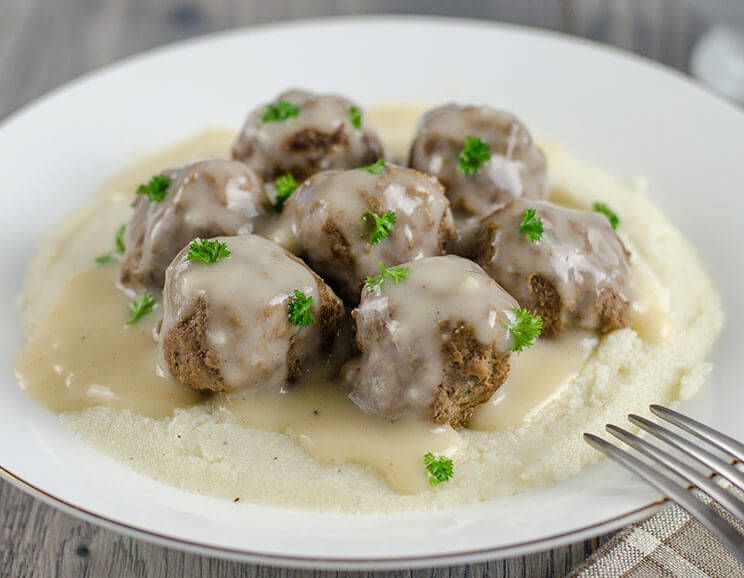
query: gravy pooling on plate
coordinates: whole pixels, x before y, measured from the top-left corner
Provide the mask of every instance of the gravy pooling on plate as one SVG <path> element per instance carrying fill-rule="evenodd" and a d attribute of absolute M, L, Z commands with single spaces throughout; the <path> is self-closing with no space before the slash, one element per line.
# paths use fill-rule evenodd
<path fill-rule="evenodd" d="M 295 380 L 286 380 L 290 372 L 286 354 L 300 332 L 316 330 L 290 326 L 281 351 L 267 353 L 267 357 L 284 358 L 264 387 L 246 387 L 241 375 L 254 347 L 241 347 L 238 356 L 217 356 L 231 382 L 228 393 L 209 395 L 182 386 L 165 363 L 158 364 L 157 335 L 162 340 L 183 317 L 167 317 L 160 327 L 161 297 L 155 290 L 155 311 L 132 324 L 127 324 L 127 307 L 134 295 L 117 286 L 117 263 L 87 267 L 71 258 L 70 268 L 79 270 L 59 292 L 57 305 L 49 311 L 47 320 L 39 322 L 18 358 L 17 371 L 22 386 L 53 411 L 73 411 L 98 406 L 126 409 L 151 417 L 166 417 L 177 409 L 197 406 L 226 409 L 235 422 L 249 428 L 285 433 L 302 445 L 313 458 L 332 464 L 356 463 L 372 467 L 398 492 L 422 492 L 432 479 L 421 461 L 426 453 L 455 460 L 465 441 L 453 426 L 485 431 L 503 431 L 523 425 L 568 385 L 597 346 L 598 337 L 585 328 L 579 333 L 570 328 L 513 354 L 514 336 L 510 334 L 518 304 L 505 291 L 499 315 L 472 320 L 476 342 L 493 344 L 500 356 L 511 357 L 512 374 L 502 371 L 493 398 L 466 402 L 447 386 L 438 391 L 452 405 L 467 411 L 443 412 L 448 416 L 438 424 L 426 410 L 433 402 L 427 396 L 444 382 L 439 377 L 402 392 L 400 407 L 418 409 L 393 412 L 374 408 L 377 395 L 375 381 L 385 374 L 385 353 L 380 354 L 380 370 L 361 357 L 349 361 L 343 375 L 329 378 L 349 356 L 350 333 L 347 325 L 334 335 L 338 344 L 325 356 L 318 357 L 326 375 L 309 368 L 300 369 Z M 190 295 L 192 306 L 200 295 L 217 295 L 226 306 L 239 295 L 240 282 L 251 283 L 249 275 L 232 272 L 230 257 L 213 264 L 186 263 L 184 254 L 174 262 L 171 276 L 185 266 L 199 272 L 194 277 L 184 276 L 165 310 L 176 311 L 174 295 Z M 416 283 L 419 261 L 408 263 L 383 262 L 380 287 L 371 282 L 358 312 L 371 308 L 384 313 L 395 293 L 398 300 L 407 298 L 406 279 L 394 282 L 384 268 L 403 267 Z M 384 323 L 394 340 L 416 326 L 405 320 L 412 315 L 421 320 L 434 311 L 443 314 L 440 321 L 464 322 L 462 316 L 450 317 L 450 310 L 478 307 L 476 290 L 473 303 L 443 300 L 429 310 L 420 300 L 403 309 L 401 318 L 385 313 Z M 651 288 L 639 283 L 633 289 L 634 298 L 630 322 L 652 340 L 667 308 Z M 305 276 L 259 298 L 268 304 L 283 294 L 276 307 L 288 307 L 293 298 L 289 285 L 316 299 L 310 311 L 320 317 L 317 282 L 309 270 Z M 207 145 L 199 136 L 179 147 L 172 157 L 160 156 L 160 170 L 205 156 Z M 450 339 L 438 326 L 422 343 L 421 349 L 441 376 L 440 353 Z M 205 332 L 217 350 L 235 326 L 228 311 L 221 325 Z M 481 358 L 468 372 L 473 376 L 474 392 L 496 365 Z M 266 236 L 290 242 L 278 210 L 275 223 L 265 225 Z M 234 260 L 241 257 L 239 247 L 248 242 L 279 248 L 268 240 L 246 241 L 252 237 L 220 238 L 235 250 Z M 357 312 L 357 341 L 369 348 L 369 328 Z M 213 156 L 215 138 L 227 150 L 233 134 L 211 135 L 207 156 Z M 100 212 L 115 211 L 125 214 L 121 200 L 100 206 Z M 395 178 L 383 190 L 397 194 Z M 437 275 L 458 275 L 457 271 L 437 269 Z M 403 114 L 402 110 L 389 109 L 387 119 Z M 110 236 L 99 238 L 101 248 L 110 244 Z M 360 214 L 360 234 L 369 231 Z M 71 310 L 69 302 L 81 302 L 85 306 Z M 433 257 L 437 259 L 468 261 L 459 257 Z M 401 159 L 405 151 L 395 150 L 389 152 Z M 260 316 L 250 323 L 261 326 Z M 386 296 L 385 282 L 393 292 Z M 355 251 L 366 251 L 364 242 Z M 366 242 L 370 250 L 378 244 Z"/>

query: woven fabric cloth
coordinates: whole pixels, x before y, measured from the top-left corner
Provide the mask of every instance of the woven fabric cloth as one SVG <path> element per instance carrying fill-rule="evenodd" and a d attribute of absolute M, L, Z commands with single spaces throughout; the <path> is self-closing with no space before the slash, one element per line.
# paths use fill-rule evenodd
<path fill-rule="evenodd" d="M 706 577 L 725 578 L 744 577 L 744 568 L 737 560 L 712 534 L 677 505 L 671 504 L 647 520 L 631 526 L 620 532 L 581 566 L 574 571 L 574 578 L 643 578 L 660 576 L 667 577 L 702 578 Z M 718 507 L 714 506 L 719 513 L 736 525 L 740 532 L 744 533 L 744 526 Z"/>

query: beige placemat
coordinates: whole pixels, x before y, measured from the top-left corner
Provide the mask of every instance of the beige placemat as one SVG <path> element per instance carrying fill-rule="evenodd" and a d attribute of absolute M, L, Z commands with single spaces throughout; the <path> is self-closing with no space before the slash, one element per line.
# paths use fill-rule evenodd
<path fill-rule="evenodd" d="M 744 567 L 715 537 L 677 505 L 671 504 L 650 518 L 627 528 L 619 533 L 572 574 L 576 578 L 643 578 L 656 576 L 693 578 L 702 577 L 726 578 L 731 577 L 744 577 Z M 744 533 L 744 526 L 719 507 L 713 506 L 725 517 L 736 525 L 740 532 Z"/>

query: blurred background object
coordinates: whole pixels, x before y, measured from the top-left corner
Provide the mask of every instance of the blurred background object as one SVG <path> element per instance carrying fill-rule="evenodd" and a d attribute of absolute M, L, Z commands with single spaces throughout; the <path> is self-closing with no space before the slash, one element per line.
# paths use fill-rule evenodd
<path fill-rule="evenodd" d="M 698 40 L 691 55 L 690 70 L 693 75 L 717 93 L 739 104 L 744 106 L 744 0 L 684 0 L 706 17 L 711 23 L 710 29 Z"/>
<path fill-rule="evenodd" d="M 708 29 L 711 21 L 741 19 L 744 0 L 460 0 L 456 2 L 449 0 L 0 0 L 0 118 L 52 87 L 80 74 L 132 54 L 173 41 L 236 27 L 307 18 L 383 13 L 394 14 L 418 14 L 485 19 L 550 29 L 599 41 L 632 51 L 687 72 L 693 47 Z"/>

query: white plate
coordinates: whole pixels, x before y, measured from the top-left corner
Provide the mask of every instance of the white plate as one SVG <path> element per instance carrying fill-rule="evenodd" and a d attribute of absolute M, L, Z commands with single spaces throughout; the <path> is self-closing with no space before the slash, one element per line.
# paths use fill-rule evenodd
<path fill-rule="evenodd" d="M 134 158 L 214 125 L 238 126 L 249 109 L 290 85 L 344 93 L 368 103 L 398 101 L 486 101 L 516 112 L 544 136 L 559 142 L 577 155 L 622 177 L 649 176 L 657 202 L 697 246 L 723 294 L 729 322 L 715 353 L 712 423 L 744 439 L 740 386 L 744 281 L 742 264 L 744 115 L 672 72 L 606 48 L 551 34 L 489 24 L 418 18 L 375 18 L 314 22 L 233 32 L 169 47 L 98 72 L 57 91 L 8 119 L 0 129 L 0 246 L 4 247 L 0 310 L 0 465 L 24 488 L 51 503 L 90 520 L 150 540 L 213 554 L 282 565 L 314 567 L 392 567 L 429 566 L 507 556 L 548 548 L 616 528 L 652 511 L 655 495 L 608 463 L 597 466 L 564 483 L 515 497 L 434 513 L 375 516 L 325 515 L 243 505 L 182 492 L 139 475 L 83 444 L 19 390 L 13 375 L 13 358 L 23 339 L 15 303 L 26 264 L 40 235 L 65 215 L 85 203 L 108 177 L 130 164 Z"/>

